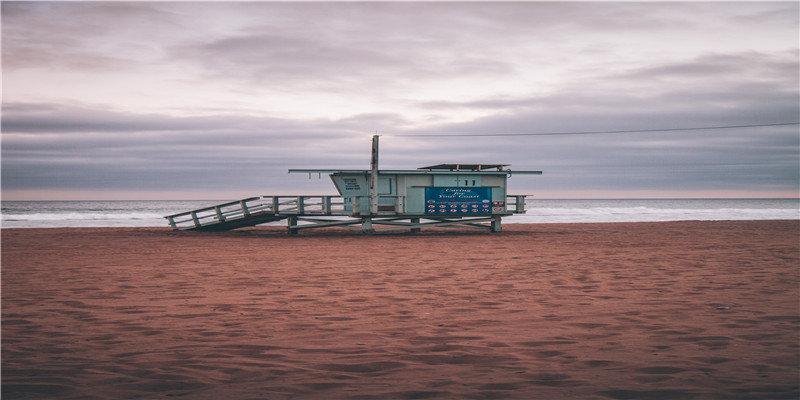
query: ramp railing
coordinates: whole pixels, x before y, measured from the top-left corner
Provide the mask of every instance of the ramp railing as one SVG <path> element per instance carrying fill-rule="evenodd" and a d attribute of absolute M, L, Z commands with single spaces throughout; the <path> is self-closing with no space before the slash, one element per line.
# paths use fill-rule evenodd
<path fill-rule="evenodd" d="M 253 197 L 193 210 L 181 213 L 170 215 L 165 217 L 169 222 L 171 227 L 175 230 L 199 228 L 237 219 L 246 218 L 254 214 L 263 213 L 269 210 L 269 205 L 261 201 L 262 197 Z"/>

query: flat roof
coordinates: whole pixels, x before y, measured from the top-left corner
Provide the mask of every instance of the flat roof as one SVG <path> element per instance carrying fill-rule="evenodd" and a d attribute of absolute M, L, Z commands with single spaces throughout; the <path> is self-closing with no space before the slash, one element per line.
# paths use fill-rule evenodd
<path fill-rule="evenodd" d="M 487 171 L 463 170 L 459 171 L 453 170 L 442 170 L 436 171 L 430 170 L 419 169 L 415 170 L 379 170 L 378 174 L 392 174 L 415 175 L 434 175 L 438 174 L 445 175 L 457 175 L 466 172 L 488 175 L 509 175 L 516 174 L 541 175 L 543 171 L 521 171 L 501 170 Z M 370 174 L 371 170 L 318 169 L 317 169 L 289 169 L 288 173 L 319 173 L 342 174 Z"/>
<path fill-rule="evenodd" d="M 438 164 L 436 165 L 417 168 L 423 170 L 441 170 L 460 171 L 464 170 L 471 171 L 481 171 L 489 169 L 495 169 L 499 171 L 503 171 L 503 167 L 510 166 L 510 164 Z"/>

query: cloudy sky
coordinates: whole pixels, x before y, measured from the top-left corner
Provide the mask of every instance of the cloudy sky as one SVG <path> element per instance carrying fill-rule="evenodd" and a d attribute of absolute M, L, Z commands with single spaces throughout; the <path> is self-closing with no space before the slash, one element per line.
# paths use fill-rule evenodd
<path fill-rule="evenodd" d="M 520 2 L 498 3 L 454 2 L 291 2 L 2 2 L 2 199 L 230 199 L 263 194 L 335 194 L 329 179 L 286 173 L 288 168 L 369 168 L 370 135 L 381 134 L 381 168 L 410 169 L 437 163 L 510 163 L 515 170 L 543 170 L 545 175 L 511 177 L 512 191 L 546 198 L 597 197 L 797 197 L 800 164 L 798 36 L 800 32 L 798 2 Z"/>

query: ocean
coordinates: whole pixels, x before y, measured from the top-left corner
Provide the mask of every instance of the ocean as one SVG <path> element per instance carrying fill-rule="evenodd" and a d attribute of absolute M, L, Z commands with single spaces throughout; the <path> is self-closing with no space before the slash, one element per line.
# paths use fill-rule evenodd
<path fill-rule="evenodd" d="M 755 220 L 800 219 L 800 199 L 672 199 L 566 200 L 539 200 L 529 198 L 526 203 L 527 213 L 504 218 L 503 223 L 583 223 L 606 222 L 638 222 L 704 220 Z M 224 201 L 2 201 L 2 228 L 102 227 L 169 227 L 164 216 L 218 204 Z M 285 225 L 283 220 L 270 225 Z"/>

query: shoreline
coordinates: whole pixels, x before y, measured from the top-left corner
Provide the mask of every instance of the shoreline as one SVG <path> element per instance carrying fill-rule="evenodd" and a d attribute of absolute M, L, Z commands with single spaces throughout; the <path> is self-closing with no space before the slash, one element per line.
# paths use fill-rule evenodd
<path fill-rule="evenodd" d="M 800 289 L 796 268 L 800 262 L 800 220 L 725 221 L 505 224 L 501 233 L 462 229 L 425 229 L 420 233 L 393 232 L 371 235 L 339 228 L 311 230 L 289 237 L 285 227 L 254 227 L 225 232 L 181 232 L 165 227 L 95 228 L 2 228 L 2 396 L 10 398 L 130 398 L 134 397 L 315 399 L 402 398 L 694 399 L 797 398 L 799 394 Z"/>
<path fill-rule="evenodd" d="M 712 223 L 741 222 L 745 223 L 752 222 L 796 222 L 800 223 L 800 218 L 794 219 L 777 218 L 775 219 L 719 219 L 699 220 L 695 219 L 681 220 L 647 221 L 634 221 L 596 222 L 592 221 L 586 222 L 516 222 L 508 220 L 503 220 L 503 232 L 509 226 L 538 226 L 561 225 L 578 225 L 605 224 L 621 225 L 628 224 L 658 224 L 681 223 Z M 50 227 L 4 227 L 0 226 L 0 231 L 23 229 L 61 229 L 92 230 L 96 229 L 119 230 L 172 230 L 167 223 L 163 226 L 72 226 Z M 285 221 L 281 221 L 279 225 L 261 225 L 241 228 L 228 231 L 213 232 L 209 231 L 206 233 L 221 233 L 241 231 L 257 229 L 266 230 L 286 230 Z M 461 231 L 473 231 L 469 228 L 443 228 L 423 228 L 423 232 L 432 230 L 456 232 Z M 340 231 L 338 232 L 356 231 L 355 227 L 352 229 L 331 227 L 333 228 L 325 228 L 313 229 L 310 231 Z M 376 234 L 386 234 L 380 232 Z M 486 232 L 488 235 L 493 233 Z"/>

